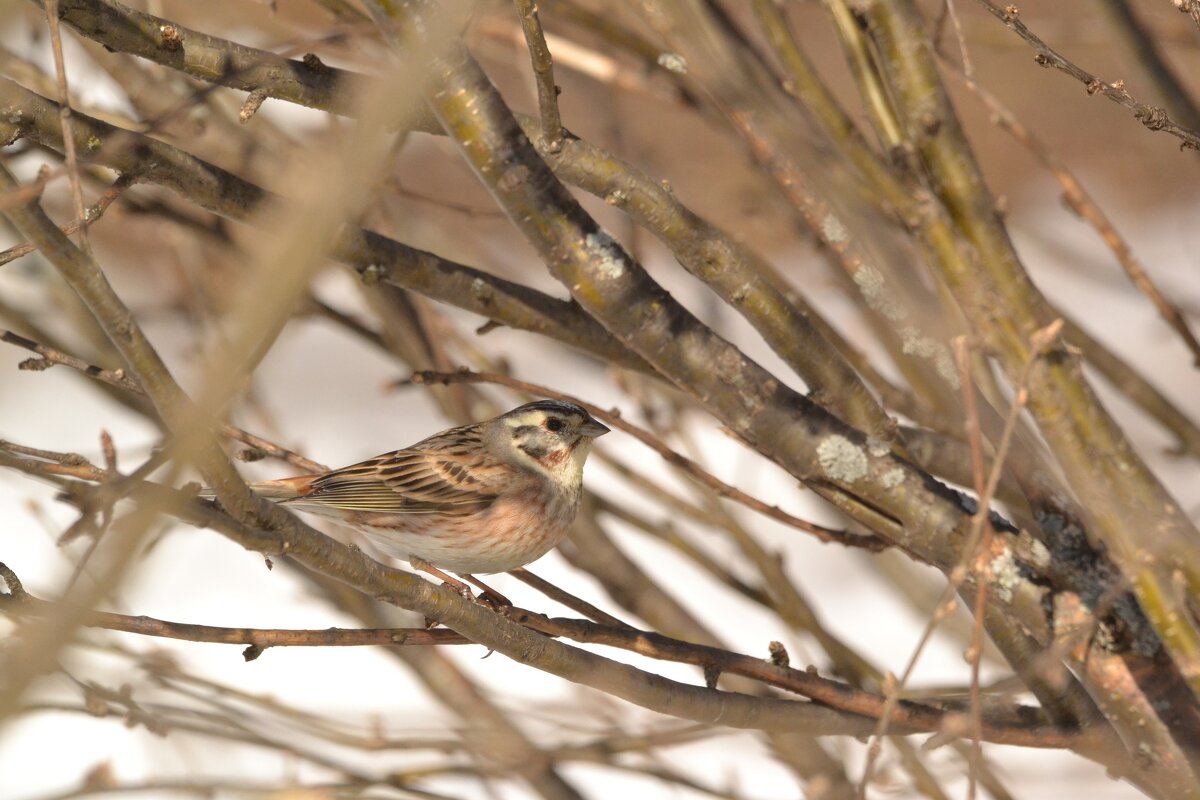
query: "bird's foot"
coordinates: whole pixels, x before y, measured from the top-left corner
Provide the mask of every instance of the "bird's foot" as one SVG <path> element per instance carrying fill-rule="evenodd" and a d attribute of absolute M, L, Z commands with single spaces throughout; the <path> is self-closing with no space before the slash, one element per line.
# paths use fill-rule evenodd
<path fill-rule="evenodd" d="M 513 608 L 513 603 L 505 596 L 473 576 L 465 573 L 460 573 L 460 577 L 473 584 L 483 592 L 475 601 L 490 608 L 497 613 L 507 616 Z"/>
<path fill-rule="evenodd" d="M 449 575 L 423 559 L 413 556 L 408 559 L 410 564 L 417 569 L 430 574 L 442 580 L 444 585 L 453 589 L 464 599 L 486 607 L 495 612 L 507 616 L 513 607 L 512 602 L 506 597 L 469 574 L 461 574 L 462 578 L 481 589 L 482 593 L 477 598 L 468 584 Z"/>
<path fill-rule="evenodd" d="M 508 617 L 511 613 L 514 607 L 511 601 L 502 595 L 497 594 L 489 590 L 483 592 L 476 598 L 476 602 L 489 608 L 493 611 L 503 616 Z"/>

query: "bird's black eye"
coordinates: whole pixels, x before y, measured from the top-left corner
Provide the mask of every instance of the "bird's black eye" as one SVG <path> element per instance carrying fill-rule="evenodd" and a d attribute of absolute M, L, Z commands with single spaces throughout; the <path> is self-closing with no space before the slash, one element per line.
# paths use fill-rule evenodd
<path fill-rule="evenodd" d="M 546 429 L 552 432 L 557 432 L 563 429 L 564 423 L 560 418 L 548 418 L 545 423 Z"/>

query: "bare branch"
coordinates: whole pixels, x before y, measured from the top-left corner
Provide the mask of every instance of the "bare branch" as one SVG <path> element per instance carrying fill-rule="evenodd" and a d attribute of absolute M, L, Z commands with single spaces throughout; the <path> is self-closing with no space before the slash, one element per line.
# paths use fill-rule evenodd
<path fill-rule="evenodd" d="M 538 8 L 534 0 L 514 0 L 522 25 L 536 81 L 541 121 L 541 144 L 549 153 L 557 152 L 562 146 L 563 133 L 557 98 L 559 89 L 555 83 L 551 56 L 538 14 Z"/>
<path fill-rule="evenodd" d="M 1090 95 L 1099 93 L 1133 112 L 1136 119 L 1151 130 L 1165 132 L 1181 140 L 1181 148 L 1200 149 L 1200 132 L 1176 123 L 1163 108 L 1146 105 L 1136 100 L 1124 87 L 1124 81 L 1104 82 L 1060 55 L 1029 29 L 1019 17 L 1020 11 L 1014 4 L 1002 9 L 987 0 L 977 0 L 986 10 L 1035 49 L 1035 60 L 1039 65 L 1061 71 L 1083 84 Z"/>

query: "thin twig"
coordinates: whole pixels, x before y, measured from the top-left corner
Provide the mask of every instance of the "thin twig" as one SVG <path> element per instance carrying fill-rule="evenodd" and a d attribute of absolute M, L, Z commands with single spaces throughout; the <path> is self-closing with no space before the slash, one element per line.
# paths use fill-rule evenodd
<path fill-rule="evenodd" d="M 954 29 L 957 42 L 958 40 L 963 73 L 970 79 L 973 79 L 974 71 L 967 46 L 966 45 L 964 32 L 956 9 L 955 0 L 945 0 L 945 7 Z"/>
<path fill-rule="evenodd" d="M 116 199 L 130 186 L 135 182 L 133 176 L 128 174 L 122 174 L 115 180 L 107 191 L 93 205 L 86 209 L 84 216 L 73 221 L 62 227 L 63 234 L 69 235 L 82 230 L 99 219 Z M 16 259 L 24 256 L 36 250 L 36 246 L 29 242 L 22 242 L 0 252 L 0 267 Z"/>
<path fill-rule="evenodd" d="M 557 601 L 597 623 L 612 627 L 632 628 L 628 624 L 576 596 L 536 575 L 524 567 L 512 570 L 508 573 L 552 599 Z"/>
<path fill-rule="evenodd" d="M 976 594 L 974 608 L 974 621 L 971 643 L 966 656 L 971 668 L 969 697 L 972 739 L 968 767 L 968 800 L 974 800 L 976 794 L 978 775 L 982 761 L 981 738 L 982 713 L 979 674 L 983 648 L 983 617 L 988 587 L 992 578 L 989 556 L 993 531 L 992 526 L 985 521 L 974 567 L 976 582 Z M 956 362 L 959 372 L 964 404 L 966 432 L 970 446 L 975 490 L 980 498 L 984 497 L 987 490 L 982 437 L 975 387 L 972 377 L 969 347 L 966 337 L 959 337 L 954 341 Z"/>
<path fill-rule="evenodd" d="M 1151 130 L 1161 130 L 1181 140 L 1183 148 L 1200 149 L 1200 133 L 1175 122 L 1164 108 L 1144 104 L 1136 100 L 1124 87 L 1124 81 L 1105 82 L 1063 57 L 1029 29 L 1019 18 L 1020 11 L 1016 5 L 1009 5 L 1002 9 L 988 0 L 977 0 L 985 9 L 1035 49 L 1035 60 L 1040 66 L 1057 69 L 1078 80 L 1086 87 L 1088 94 L 1099 93 L 1133 112 L 1136 119 Z"/>
<path fill-rule="evenodd" d="M 270 647 L 298 646 L 303 647 L 394 646 L 403 645 L 416 646 L 474 644 L 470 640 L 448 629 L 403 628 L 381 629 L 270 629 L 225 627 L 173 622 L 146 616 L 134 616 L 105 612 L 93 612 L 84 620 L 86 626 L 156 637 L 197 642 L 242 645 L 261 651 Z M 26 595 L 22 598 L 0 595 L 0 608 L 15 615 L 44 616 L 54 613 L 56 604 Z"/>
<path fill-rule="evenodd" d="M 551 153 L 557 152 L 562 146 L 563 132 L 557 97 L 559 90 L 554 80 L 553 63 L 539 17 L 537 4 L 532 0 L 514 0 L 519 14 L 536 82 L 541 123 L 542 144 Z"/>
<path fill-rule="evenodd" d="M 11 331 L 0 329 L 0 340 L 36 353 L 41 356 L 41 360 L 32 359 L 21 364 L 21 369 L 42 370 L 54 365 L 67 366 L 103 382 L 145 398 L 147 393 L 121 369 L 108 370 L 21 336 Z M 230 424 L 224 423 L 218 428 L 222 434 L 247 445 L 255 450 L 288 462 L 299 468 L 313 472 L 325 471 L 325 466 L 289 449 Z"/>

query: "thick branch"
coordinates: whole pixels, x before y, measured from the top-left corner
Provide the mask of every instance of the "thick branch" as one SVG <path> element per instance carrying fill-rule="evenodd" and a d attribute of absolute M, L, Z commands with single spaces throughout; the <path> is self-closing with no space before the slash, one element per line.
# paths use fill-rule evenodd
<path fill-rule="evenodd" d="M 363 88 L 363 78 L 353 73 L 325 65 L 314 59 L 290 59 L 186 28 L 173 21 L 152 15 L 111 0 L 58 0 L 59 18 L 83 36 L 93 39 L 112 49 L 137 55 L 204 81 L 248 92 L 257 92 L 301 105 L 346 114 L 355 113 L 355 99 Z M 408 123 L 416 129 L 436 129 L 436 123 L 421 109 L 414 108 L 407 116 Z M 37 5 L 44 6 L 44 0 L 31 0 Z"/>
<path fill-rule="evenodd" d="M 1194 544 L 1200 536 L 1134 450 L 1084 379 L 1078 358 L 1061 345 L 1052 358 L 1042 359 L 1029 376 L 1029 406 L 1081 502 L 1081 511 L 1092 534 L 1101 540 L 1132 584 L 1140 602 L 1195 693 L 1200 693 L 1200 635 L 1176 592 L 1173 574 L 1182 574 L 1192 588 L 1200 584 L 1200 561 Z M 1051 309 L 1026 274 L 1014 250 L 936 69 L 922 19 L 913 2 L 903 0 L 862 4 L 898 108 L 918 152 L 926 162 L 943 203 L 963 235 L 978 252 L 981 270 L 943 273 L 943 279 L 1011 377 L 1018 375 L 1029 354 L 1029 336 L 1051 320 Z M 1194 737 L 1195 732 L 1174 731 L 1180 744 Z M 1187 765 L 1180 765 L 1176 780 L 1186 780 Z M 1153 651 L 1157 643 L 1143 641 L 1137 648 Z M 1159 739 L 1164 757 L 1173 749 L 1165 740 Z"/>

